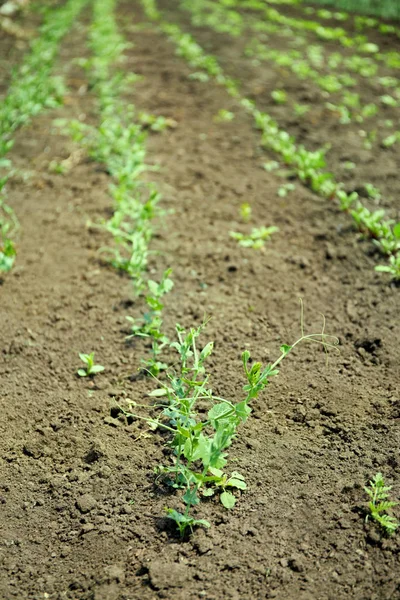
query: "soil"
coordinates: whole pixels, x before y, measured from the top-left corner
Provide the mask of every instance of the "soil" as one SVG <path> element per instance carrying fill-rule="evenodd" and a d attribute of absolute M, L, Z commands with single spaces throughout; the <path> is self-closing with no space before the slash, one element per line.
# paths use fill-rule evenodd
<path fill-rule="evenodd" d="M 208 519 L 212 527 L 181 541 L 164 515 L 164 506 L 181 508 L 180 497 L 155 485 L 154 467 L 166 460 L 163 435 L 149 432 L 141 420 L 127 421 L 117 407 L 130 399 L 142 404 L 154 383 L 138 374 L 141 358 L 149 351 L 143 341 L 126 344 L 126 315 L 141 315 L 144 303 L 133 296 L 130 281 L 99 261 L 99 248 L 111 242 L 105 234 L 85 223 L 110 215 L 109 178 L 101 166 L 84 159 L 65 177 L 48 172 L 49 161 L 68 157 L 77 148 L 52 125 L 55 117 L 96 119 L 95 105 L 73 57 L 86 55 L 84 30 L 76 27 L 66 39 L 57 71 L 65 73 L 71 91 L 62 109 L 44 113 L 18 133 L 11 157 L 21 174 L 10 181 L 7 195 L 21 222 L 17 265 L 0 286 L 1 305 L 0 422 L 0 599 L 148 600 L 157 598 L 176 599 L 395 600 L 400 598 L 400 558 L 398 536 L 385 537 L 373 523 L 365 521 L 367 503 L 363 485 L 380 470 L 398 498 L 400 487 L 399 309 L 399 289 L 373 270 L 377 260 L 369 241 L 358 238 L 347 216 L 297 183 L 295 191 L 282 199 L 277 193 L 283 179 L 260 168 L 267 158 L 248 118 L 220 87 L 188 79 L 191 69 L 175 55 L 173 45 L 152 27 L 136 27 L 144 20 L 137 2 L 123 5 L 119 15 L 126 37 L 135 44 L 127 52 L 125 68 L 143 76 L 128 98 L 140 109 L 173 118 L 177 127 L 148 138 L 148 162 L 160 168 L 145 175 L 162 190 L 165 214 L 158 224 L 149 271 L 155 279 L 171 265 L 175 287 L 166 299 L 165 326 L 171 337 L 176 322 L 187 327 L 200 325 L 205 314 L 211 316 L 203 341 L 215 340 L 215 351 L 209 365 L 214 392 L 234 401 L 241 399 L 243 379 L 239 354 L 247 347 L 258 361 L 269 362 L 278 356 L 280 344 L 293 342 L 300 332 L 298 298 L 304 300 L 307 331 L 319 331 L 323 312 L 329 332 L 340 338 L 340 355 L 331 354 L 328 363 L 318 346 L 304 346 L 286 359 L 279 375 L 254 405 L 254 411 L 230 450 L 230 467 L 245 474 L 248 489 L 229 513 L 214 498 L 201 504 L 197 516 Z M 242 248 L 228 235 L 231 230 L 247 231 L 238 214 L 244 201 L 253 206 L 253 225 L 276 225 L 281 229 L 261 252 Z M 78 353 L 94 351 L 105 371 L 92 380 L 77 378 Z M 196 30 L 227 66 L 235 44 L 219 43 L 220 36 Z M 218 124 L 213 118 L 222 107 L 236 113 L 233 122 Z M 330 137 L 329 126 L 322 120 L 316 130 L 325 141 Z M 380 151 L 375 160 L 387 162 L 387 154 Z M 251 71 L 241 70 L 245 84 Z M 174 9 L 174 20 L 183 19 Z"/>

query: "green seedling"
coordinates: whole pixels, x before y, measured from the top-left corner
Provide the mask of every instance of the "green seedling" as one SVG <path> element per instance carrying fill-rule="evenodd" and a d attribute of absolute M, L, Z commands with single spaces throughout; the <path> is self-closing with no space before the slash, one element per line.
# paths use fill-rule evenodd
<path fill-rule="evenodd" d="M 220 109 L 216 115 L 215 114 L 214 121 L 217 122 L 229 122 L 233 120 L 235 115 L 232 112 L 225 109 Z"/>
<path fill-rule="evenodd" d="M 236 496 L 227 488 L 235 489 L 243 491 L 247 489 L 244 477 L 240 473 L 233 471 L 231 475 L 227 476 L 222 470 L 215 468 L 210 468 L 209 471 L 210 475 L 206 478 L 206 482 L 212 485 L 212 487 L 206 487 L 202 492 L 202 497 L 209 497 L 214 495 L 217 491 L 222 490 L 219 497 L 221 502 L 225 508 L 229 509 L 233 508 L 236 503 Z"/>
<path fill-rule="evenodd" d="M 158 116 L 145 112 L 140 112 L 138 115 L 138 120 L 141 125 L 150 129 L 156 132 L 161 132 L 167 129 L 177 127 L 177 122 L 173 119 L 167 118 L 163 116 Z"/>
<path fill-rule="evenodd" d="M 280 168 L 280 166 L 279 162 L 275 161 L 270 161 L 268 162 L 263 164 L 263 167 L 267 172 L 271 172 L 276 170 Z"/>
<path fill-rule="evenodd" d="M 177 340 L 169 345 L 178 353 L 179 361 L 166 372 L 167 382 L 158 381 L 161 386 L 149 394 L 160 403 L 150 409 L 162 408 L 161 416 L 157 418 L 146 418 L 136 414 L 126 413 L 137 418 L 143 418 L 153 428 L 160 428 L 171 434 L 169 445 L 173 452 L 173 459 L 169 464 L 160 466 L 157 470 L 158 478 L 179 492 L 181 501 L 186 505 L 184 512 L 167 509 L 169 517 L 174 520 L 182 537 L 195 526 L 209 526 L 202 520 L 195 520 L 190 516 L 191 508 L 200 504 L 203 498 L 219 494 L 221 503 L 230 510 L 235 506 L 236 496 L 232 491 L 245 492 L 246 486 L 243 475 L 237 472 L 227 475 L 228 450 L 236 436 L 239 426 L 247 420 L 252 411 L 251 404 L 268 384 L 270 379 L 278 374 L 278 365 L 300 342 L 309 341 L 321 344 L 325 349 L 336 346 L 339 340 L 325 334 L 323 325 L 321 333 L 305 335 L 303 327 L 303 307 L 301 313 L 301 336 L 293 345 L 281 345 L 280 355 L 275 362 L 264 367 L 258 362 L 252 362 L 249 350 L 242 352 L 242 361 L 245 377 L 242 398 L 238 401 L 231 401 L 214 395 L 209 383 L 210 375 L 206 369 L 206 363 L 213 350 L 213 343 L 209 342 L 200 350 L 198 340 L 205 324 L 196 329 L 184 330 L 180 325 L 176 326 Z M 204 404 L 209 408 L 204 413 Z"/>
<path fill-rule="evenodd" d="M 251 233 L 246 235 L 239 232 L 230 232 L 230 236 L 238 241 L 239 245 L 245 247 L 256 249 L 262 248 L 265 244 L 265 242 L 269 240 L 273 234 L 279 231 L 279 227 L 272 226 L 267 228 L 263 226 L 258 228 L 253 228 Z"/>
<path fill-rule="evenodd" d="M 203 519 L 195 519 L 189 515 L 183 514 L 173 509 L 166 508 L 167 517 L 175 522 L 180 534 L 183 538 L 188 527 L 191 533 L 193 533 L 193 528 L 201 526 L 201 527 L 210 528 L 210 523 Z"/>
<path fill-rule="evenodd" d="M 310 111 L 310 107 L 311 106 L 298 104 L 296 103 L 293 107 L 296 116 L 301 117 L 308 113 Z"/>
<path fill-rule="evenodd" d="M 398 105 L 398 100 L 397 100 L 391 96 L 386 94 L 386 95 L 381 96 L 380 99 L 382 103 L 383 104 L 387 106 L 393 107 L 397 107 Z"/>
<path fill-rule="evenodd" d="M 394 281 L 399 282 L 400 280 L 400 252 L 399 254 L 390 256 L 389 259 L 389 265 L 379 265 L 375 267 L 375 270 L 379 272 L 389 273 Z"/>
<path fill-rule="evenodd" d="M 296 189 L 294 184 L 290 183 L 287 183 L 279 187 L 277 194 L 280 197 L 286 197 L 288 194 Z"/>
<path fill-rule="evenodd" d="M 240 215 L 243 221 L 246 223 L 250 221 L 252 214 L 252 209 L 250 204 L 248 203 L 242 203 L 240 207 Z"/>
<path fill-rule="evenodd" d="M 6 273 L 10 271 L 15 261 L 16 253 L 15 245 L 12 238 L 15 236 L 18 228 L 18 222 L 12 209 L 3 201 L 0 195 L 0 272 Z M 0 179 L 0 194 L 5 192 L 2 191 L 7 181 L 7 177 Z"/>
<path fill-rule="evenodd" d="M 384 480 L 382 473 L 377 473 L 373 479 L 369 483 L 370 486 L 363 488 L 370 498 L 369 506 L 368 504 L 369 513 L 366 517 L 366 523 L 370 517 L 380 525 L 386 533 L 390 535 L 394 533 L 400 524 L 395 518 L 386 512 L 400 503 L 397 502 L 389 501 L 389 493 L 393 486 L 386 486 Z"/>
<path fill-rule="evenodd" d="M 272 98 L 276 104 L 284 104 L 286 103 L 288 99 L 287 94 L 284 90 L 277 90 L 279 89 L 271 91 L 271 96 Z"/>
<path fill-rule="evenodd" d="M 94 375 L 104 371 L 104 367 L 100 365 L 96 365 L 94 361 L 94 357 L 95 353 L 93 352 L 89 354 L 80 353 L 79 356 L 82 362 L 86 365 L 86 369 L 79 369 L 76 373 L 81 377 L 85 377 Z"/>
<path fill-rule="evenodd" d="M 387 148 L 392 146 L 398 142 L 400 142 L 400 131 L 396 131 L 396 132 L 386 137 L 382 140 L 382 145 Z"/>
<path fill-rule="evenodd" d="M 357 192 L 352 192 L 349 194 L 342 190 L 337 190 L 336 195 L 339 201 L 341 210 L 346 211 L 348 211 L 353 203 L 358 200 L 359 197 Z"/>
<path fill-rule="evenodd" d="M 150 338 L 152 345 L 152 356 L 148 359 L 142 360 L 145 370 L 152 376 L 157 377 L 161 371 L 166 369 L 169 366 L 159 360 L 160 355 L 165 346 L 169 344 L 169 339 L 162 331 L 162 313 L 164 306 L 161 300 L 163 296 L 170 292 L 173 286 L 173 282 L 170 276 L 172 270 L 168 269 L 164 273 L 160 282 L 158 283 L 152 280 L 148 280 L 147 284 L 149 292 L 146 297 L 146 302 L 149 308 L 140 320 L 128 316 L 127 319 L 131 324 L 131 333 L 127 339 L 131 339 L 137 337 Z"/>
<path fill-rule="evenodd" d="M 370 183 L 365 183 L 364 185 L 365 191 L 366 191 L 369 198 L 379 201 L 382 198 L 380 190 Z"/>
<path fill-rule="evenodd" d="M 285 131 L 280 129 L 277 123 L 269 114 L 256 109 L 254 101 L 241 95 L 238 84 L 225 75 L 216 58 L 206 53 L 193 37 L 183 32 L 178 26 L 161 22 L 160 27 L 176 45 L 178 55 L 183 57 L 190 65 L 202 70 L 219 84 L 225 87 L 229 94 L 238 98 L 241 106 L 253 117 L 256 128 L 261 131 L 261 144 L 264 148 L 276 152 L 286 164 L 292 167 L 293 171 L 302 182 L 322 197 L 332 199 L 344 185 L 336 181 L 333 174 L 326 170 L 326 162 L 325 157 L 328 147 L 321 148 L 313 152 L 296 143 L 295 138 Z M 337 53 L 330 56 L 338 66 L 343 65 L 367 77 L 371 77 L 376 66 L 372 65 L 372 58 L 353 55 L 342 60 L 341 54 Z M 250 56 L 264 57 L 279 61 L 280 65 L 289 66 L 298 56 L 289 55 L 280 57 L 281 52 L 271 55 L 270 50 L 258 42 L 253 42 L 246 47 L 246 53 Z M 336 39 L 349 48 L 366 43 L 366 39 L 354 41 L 346 36 L 344 30 L 328 30 L 328 39 Z M 304 24 L 299 26 L 297 21 L 282 15 L 271 9 L 266 9 L 267 18 L 294 29 L 302 28 Z M 367 132 L 361 129 L 360 136 L 364 138 L 364 147 L 370 149 L 376 141 L 377 129 Z M 348 107 L 330 104 L 333 110 L 337 111 L 344 122 L 349 122 L 352 116 Z M 385 240 L 382 244 L 387 248 L 386 228 L 375 228 L 370 233 L 377 243 L 381 243 L 381 233 Z M 340 85 L 349 86 L 354 85 L 354 80 L 340 75 Z M 307 23 L 304 28 L 320 34 L 320 25 Z M 349 209 L 350 201 L 348 197 L 342 197 L 344 211 Z M 379 60 L 389 62 L 389 55 L 379 56 Z M 368 231 L 369 223 L 364 221 L 363 229 Z M 358 200 L 356 213 L 363 208 Z M 252 240 L 241 240 L 247 244 L 252 245 Z M 258 2 L 258 0 L 246 0 L 247 3 Z M 277 26 L 274 33 L 283 28 Z M 265 11 L 265 3 L 260 3 L 263 7 Z M 389 239 L 389 245 L 393 243 Z"/>

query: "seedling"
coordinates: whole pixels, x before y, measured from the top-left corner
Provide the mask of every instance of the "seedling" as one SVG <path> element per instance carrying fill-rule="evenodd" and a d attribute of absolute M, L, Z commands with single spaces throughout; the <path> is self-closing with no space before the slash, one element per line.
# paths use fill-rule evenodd
<path fill-rule="evenodd" d="M 0 272 L 6 273 L 11 270 L 15 260 L 16 254 L 15 244 L 11 238 L 15 235 L 18 228 L 18 223 L 13 210 L 0 198 Z M 7 178 L 0 179 L 0 193 L 5 185 Z"/>
<path fill-rule="evenodd" d="M 193 532 L 193 528 L 196 527 L 201 526 L 206 528 L 210 528 L 210 523 L 203 519 L 195 519 L 188 515 L 180 513 L 174 509 L 166 508 L 167 517 L 173 520 L 176 524 L 182 538 L 184 536 L 187 528 L 189 528 L 192 534 Z"/>
<path fill-rule="evenodd" d="M 373 479 L 369 481 L 369 486 L 364 488 L 370 499 L 368 506 L 369 512 L 366 517 L 365 521 L 368 522 L 369 516 L 378 523 L 388 535 L 393 534 L 399 526 L 400 524 L 395 518 L 386 512 L 400 503 L 397 502 L 389 501 L 389 493 L 393 486 L 386 486 L 384 480 L 382 473 L 377 473 Z"/>
<path fill-rule="evenodd" d="M 169 339 L 162 331 L 162 313 L 164 306 L 161 300 L 164 295 L 170 292 L 173 286 L 173 282 L 170 277 L 172 270 L 168 269 L 164 273 L 160 282 L 158 283 L 152 280 L 148 280 L 147 284 L 149 292 L 146 298 L 146 302 L 149 308 L 148 312 L 144 313 L 142 319 L 135 319 L 129 316 L 126 318 L 132 325 L 131 329 L 132 333 L 127 339 L 138 337 L 150 338 L 152 345 L 152 355 L 150 359 L 142 360 L 144 367 L 152 376 L 157 377 L 161 371 L 166 369 L 167 365 L 158 359 L 164 347 L 169 343 Z"/>
<path fill-rule="evenodd" d="M 252 211 L 252 209 L 249 203 L 242 203 L 240 207 L 240 215 L 243 221 L 246 223 L 251 219 Z"/>
<path fill-rule="evenodd" d="M 225 109 L 220 109 L 216 115 L 215 114 L 214 121 L 217 122 L 229 122 L 233 120 L 235 115 L 232 112 Z"/>
<path fill-rule="evenodd" d="M 271 91 L 271 96 L 272 98 L 276 104 L 284 104 L 286 103 L 288 99 L 287 94 L 284 90 L 277 90 L 279 89 Z"/>
<path fill-rule="evenodd" d="M 289 193 L 295 190 L 295 185 L 291 183 L 286 183 L 279 188 L 277 193 L 279 197 L 286 197 L 288 194 Z"/>
<path fill-rule="evenodd" d="M 375 267 L 375 271 L 389 273 L 394 281 L 400 281 L 400 253 L 396 254 L 398 255 L 393 255 L 389 257 L 389 265 L 379 265 Z"/>
<path fill-rule="evenodd" d="M 85 377 L 94 375 L 104 371 L 104 366 L 96 365 L 94 361 L 94 357 L 95 353 L 93 352 L 89 354 L 80 353 L 79 356 L 82 362 L 86 365 L 86 369 L 78 369 L 77 374 L 81 377 Z"/>
<path fill-rule="evenodd" d="M 268 384 L 270 379 L 278 374 L 278 365 L 300 342 L 307 341 L 319 343 L 326 349 L 337 344 L 339 340 L 325 334 L 323 325 L 321 333 L 305 335 L 303 327 L 303 307 L 301 313 L 301 337 L 292 345 L 281 345 L 279 358 L 275 362 L 264 367 L 258 362 L 253 363 L 248 349 L 242 353 L 242 361 L 246 382 L 244 386 L 242 399 L 236 402 L 215 396 L 209 384 L 210 375 L 206 370 L 206 362 L 213 350 L 213 342 L 206 344 L 202 350 L 198 350 L 198 339 L 205 325 L 186 331 L 180 325 L 176 326 L 177 340 L 169 345 L 179 354 L 179 363 L 167 371 L 167 382 L 157 382 L 162 385 L 149 395 L 162 400 L 158 406 L 163 409 L 159 418 L 148 418 L 132 413 L 126 414 L 146 420 L 152 427 L 164 428 L 172 437 L 169 444 L 174 454 L 173 460 L 168 465 L 162 465 L 157 469 L 158 477 L 163 479 L 166 484 L 181 492 L 180 498 L 186 506 L 184 513 L 167 508 L 168 516 L 175 521 L 180 534 L 184 536 L 187 530 L 199 525 L 209 527 L 208 523 L 201 520 L 194 520 L 190 514 L 191 508 L 200 504 L 202 499 L 218 493 L 222 504 L 230 510 L 235 505 L 236 497 L 231 490 L 246 491 L 246 485 L 243 475 L 235 471 L 228 475 L 226 469 L 228 458 L 228 449 L 237 434 L 238 427 L 247 420 L 252 411 L 251 403 Z M 204 404 L 210 407 L 204 415 Z M 200 401 L 203 408 L 199 411 Z"/>
<path fill-rule="evenodd" d="M 239 232 L 230 232 L 230 236 L 238 241 L 239 245 L 245 247 L 249 247 L 254 249 L 258 249 L 262 248 L 265 244 L 265 242 L 269 240 L 273 234 L 279 231 L 279 227 L 272 226 L 267 228 L 263 226 L 258 228 L 253 228 L 251 233 L 246 235 Z"/>

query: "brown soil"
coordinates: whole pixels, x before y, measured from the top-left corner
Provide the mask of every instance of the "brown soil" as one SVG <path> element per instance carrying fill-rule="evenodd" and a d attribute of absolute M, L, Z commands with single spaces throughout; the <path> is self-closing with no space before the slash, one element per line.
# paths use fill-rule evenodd
<path fill-rule="evenodd" d="M 110 240 L 84 223 L 109 214 L 108 177 L 99 166 L 86 160 L 65 177 L 48 173 L 49 160 L 65 158 L 75 149 L 71 141 L 53 132 L 54 117 L 95 116 L 91 96 L 82 92 L 82 73 L 70 64 L 72 57 L 85 55 L 82 31 L 74 31 L 67 40 L 60 67 L 68 71 L 72 90 L 64 109 L 44 114 L 18 134 L 11 158 L 32 177 L 11 180 L 8 197 L 22 224 L 17 266 L 0 287 L 2 348 L 0 405 L 3 416 L 0 426 L 0 597 L 38 600 L 42 598 L 92 600 L 269 598 L 311 600 L 395 600 L 400 598 L 400 559 L 398 537 L 386 538 L 373 523 L 365 523 L 366 498 L 362 486 L 379 470 L 392 485 L 394 498 L 400 495 L 399 435 L 399 290 L 374 271 L 369 242 L 358 240 L 347 216 L 297 184 L 295 192 L 282 199 L 276 193 L 283 180 L 259 167 L 266 159 L 258 144 L 259 138 L 246 117 L 220 87 L 187 79 L 191 70 L 175 56 L 172 44 L 154 30 L 133 27 L 143 16 L 128 3 L 120 15 L 128 37 L 134 44 L 125 67 L 144 76 L 129 98 L 140 108 L 176 119 L 178 127 L 148 140 L 148 161 L 161 167 L 146 177 L 157 182 L 164 195 L 163 206 L 170 210 L 159 224 L 149 272 L 156 278 L 170 265 L 176 285 L 166 301 L 165 324 L 171 336 L 176 321 L 188 327 L 200 324 L 205 312 L 212 317 L 203 340 L 215 339 L 215 352 L 210 363 L 214 391 L 235 401 L 241 397 L 240 352 L 246 347 L 263 363 L 276 357 L 280 343 L 293 341 L 299 333 L 297 297 L 305 299 L 307 328 L 320 328 L 320 313 L 325 313 L 329 331 L 340 337 L 341 356 L 332 355 L 328 365 L 318 347 L 305 346 L 286 360 L 279 376 L 254 406 L 254 412 L 230 450 L 230 467 L 245 474 L 249 487 L 229 513 L 214 500 L 203 503 L 198 514 L 212 523 L 182 543 L 162 515 L 164 506 L 181 507 L 178 497 L 157 488 L 152 470 L 165 458 L 162 435 L 148 433 L 140 420 L 129 424 L 115 408 L 127 398 L 142 402 L 153 382 L 136 374 L 146 349 L 145 343 L 125 344 L 126 314 L 140 315 L 143 302 L 133 299 L 130 281 L 100 263 L 97 250 Z M 239 206 L 245 201 L 253 206 L 254 224 L 277 225 L 280 230 L 262 252 L 242 249 L 228 236 L 231 230 L 248 230 L 239 220 Z M 92 352 L 107 369 L 93 381 L 77 378 L 78 352 Z M 213 118 L 220 108 L 232 109 L 236 115 L 231 123 L 216 124 Z"/>

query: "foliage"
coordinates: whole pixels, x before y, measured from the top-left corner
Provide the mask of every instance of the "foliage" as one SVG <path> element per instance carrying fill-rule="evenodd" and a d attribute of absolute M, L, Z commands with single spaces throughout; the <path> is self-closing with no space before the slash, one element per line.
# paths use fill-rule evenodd
<path fill-rule="evenodd" d="M 86 365 L 86 369 L 78 369 L 77 374 L 81 377 L 85 377 L 89 376 L 94 375 L 103 371 L 104 371 L 104 367 L 100 365 L 96 365 L 94 361 L 94 357 L 95 353 L 93 352 L 89 354 L 80 353 L 79 356 L 82 362 Z"/>
<path fill-rule="evenodd" d="M 160 402 L 161 414 L 158 418 L 147 418 L 137 414 L 126 413 L 137 418 L 143 418 L 153 427 L 163 428 L 172 435 L 169 445 L 173 452 L 172 463 L 158 466 L 157 477 L 173 488 L 181 491 L 181 499 L 186 506 L 184 512 L 167 508 L 169 518 L 174 520 L 181 535 L 185 535 L 187 530 L 199 525 L 209 526 L 207 521 L 194 519 L 190 514 L 191 508 L 199 505 L 202 499 L 218 493 L 221 503 L 229 510 L 235 505 L 236 497 L 232 490 L 245 491 L 247 486 L 243 475 L 235 471 L 227 475 L 228 450 L 237 434 L 238 427 L 247 420 L 252 411 L 251 404 L 268 384 L 270 379 L 278 374 L 278 365 L 300 342 L 309 341 L 320 343 L 326 348 L 338 343 L 337 339 L 325 334 L 323 328 L 321 333 L 304 335 L 302 315 L 301 336 L 293 345 L 281 345 L 279 358 L 273 363 L 263 367 L 260 362 L 253 362 L 247 349 L 242 354 L 242 361 L 246 382 L 241 400 L 236 402 L 215 396 L 210 385 L 210 374 L 206 369 L 206 363 L 213 350 L 213 342 L 207 343 L 202 349 L 198 350 L 198 339 L 205 325 L 187 331 L 179 325 L 176 326 L 177 341 L 170 343 L 170 347 L 178 353 L 179 363 L 167 370 L 167 382 L 159 382 L 161 386 L 149 394 Z M 199 402 L 209 407 L 205 416 L 199 409 Z"/>
<path fill-rule="evenodd" d="M 368 505 L 369 513 L 366 518 L 367 522 L 369 517 L 370 517 L 378 523 L 384 530 L 389 535 L 395 532 L 395 531 L 399 526 L 399 522 L 392 516 L 387 513 L 390 509 L 399 504 L 398 502 L 388 501 L 389 493 L 393 486 L 386 486 L 384 480 L 382 473 L 377 473 L 369 483 L 369 486 L 364 488 L 370 499 L 370 501 Z"/>
<path fill-rule="evenodd" d="M 268 227 L 261 226 L 263 227 L 253 228 L 250 234 L 243 234 L 239 232 L 230 232 L 230 236 L 238 241 L 239 245 L 245 247 L 249 247 L 255 249 L 260 249 L 265 245 L 265 241 L 267 241 L 270 239 L 271 235 L 279 231 L 279 228 L 274 226 Z"/>
<path fill-rule="evenodd" d="M 153 376 L 157 377 L 161 370 L 167 369 L 167 365 L 159 360 L 159 356 L 166 345 L 169 344 L 169 339 L 162 331 L 162 313 L 164 306 L 161 300 L 163 296 L 170 292 L 173 286 L 173 282 L 170 277 L 171 269 L 167 269 L 164 273 L 160 282 L 158 283 L 152 280 L 147 281 L 148 290 L 149 292 L 146 297 L 146 303 L 150 309 L 143 315 L 142 319 L 135 319 L 128 316 L 127 319 L 131 324 L 131 335 L 127 338 L 139 337 L 150 338 L 152 345 L 152 357 L 142 361 L 146 370 Z"/>

